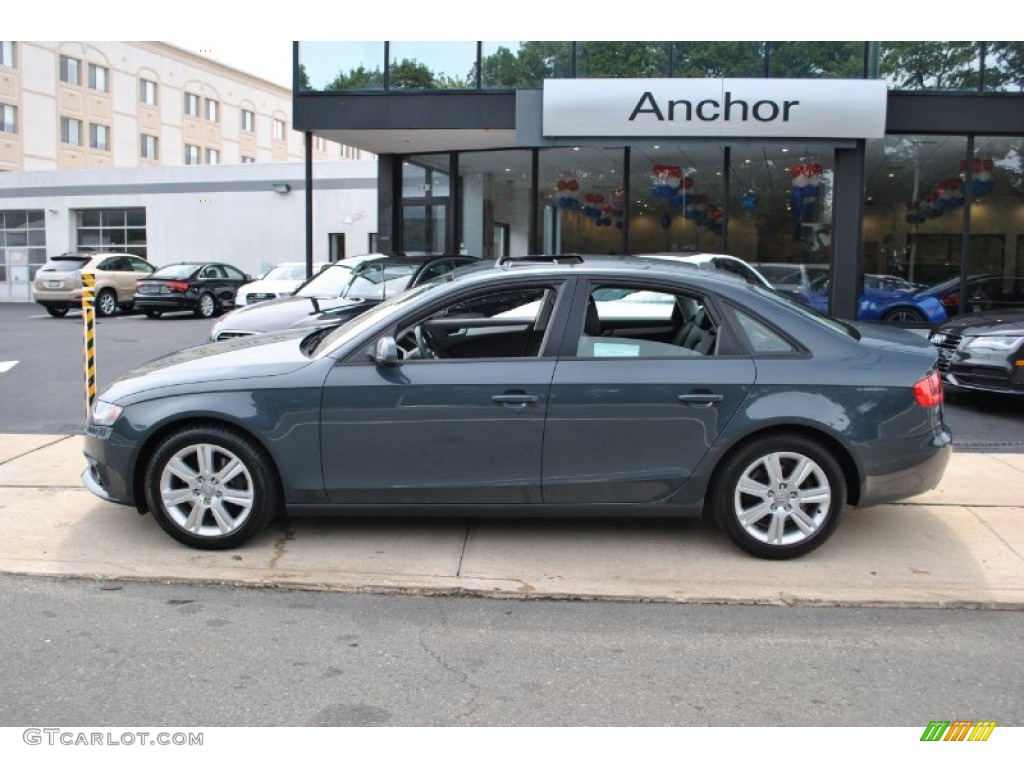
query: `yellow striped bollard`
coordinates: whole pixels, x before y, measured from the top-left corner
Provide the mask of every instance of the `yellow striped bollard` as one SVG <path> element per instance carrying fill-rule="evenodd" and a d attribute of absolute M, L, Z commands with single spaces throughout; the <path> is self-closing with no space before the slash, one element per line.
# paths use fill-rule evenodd
<path fill-rule="evenodd" d="M 83 273 L 82 313 L 84 328 L 84 352 L 86 399 L 86 416 L 88 420 L 96 392 L 95 337 L 94 293 L 95 275 L 90 273 Z"/>

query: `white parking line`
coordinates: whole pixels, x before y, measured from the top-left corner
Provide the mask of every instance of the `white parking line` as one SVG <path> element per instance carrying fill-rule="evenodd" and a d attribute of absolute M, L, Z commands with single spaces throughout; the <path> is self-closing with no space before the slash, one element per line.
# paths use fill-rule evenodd
<path fill-rule="evenodd" d="M 4 373 L 12 369 L 20 361 L 0 361 L 0 373 Z"/>

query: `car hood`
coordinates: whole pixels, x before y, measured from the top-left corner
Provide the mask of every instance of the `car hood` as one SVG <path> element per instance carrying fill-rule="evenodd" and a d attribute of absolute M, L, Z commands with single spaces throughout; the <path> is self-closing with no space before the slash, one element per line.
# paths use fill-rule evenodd
<path fill-rule="evenodd" d="M 936 349 L 924 336 L 911 330 L 875 323 L 851 323 L 860 334 L 860 342 L 865 346 L 914 355 L 933 360 L 937 357 Z"/>
<path fill-rule="evenodd" d="M 360 299 L 332 298 L 310 298 L 295 296 L 288 296 L 235 309 L 216 323 L 217 328 L 261 333 L 287 329 L 305 321 L 320 319 L 329 320 L 332 315 L 337 314 L 340 319 L 346 319 L 355 311 L 361 311 L 371 305 Z"/>
<path fill-rule="evenodd" d="M 287 374 L 309 365 L 312 360 L 301 352 L 301 342 L 306 334 L 297 330 L 281 333 L 263 334 L 188 348 L 156 359 L 121 375 L 100 395 L 103 400 L 116 401 L 139 392 L 164 387 L 269 377 Z"/>
<path fill-rule="evenodd" d="M 943 333 L 970 336 L 1018 334 L 1024 332 L 1024 310 L 1004 310 L 984 313 L 970 313 L 960 316 L 942 325 L 938 330 Z"/>

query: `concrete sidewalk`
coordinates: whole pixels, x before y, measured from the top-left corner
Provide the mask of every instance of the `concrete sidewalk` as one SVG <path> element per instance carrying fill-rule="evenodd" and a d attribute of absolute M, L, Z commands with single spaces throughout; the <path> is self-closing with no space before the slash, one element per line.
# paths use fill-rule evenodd
<path fill-rule="evenodd" d="M 843 605 L 958 606 L 1022 609 L 1024 597 L 1024 454 L 955 453 L 941 486 L 906 503 L 848 511 L 836 534 L 820 549 L 801 559 L 779 562 L 760 561 L 740 551 L 712 526 L 693 521 L 446 521 L 299 519 L 267 530 L 248 546 L 224 552 L 203 552 L 180 545 L 164 533 L 149 516 L 98 500 L 78 480 L 84 466 L 79 435 L 2 435 L 0 445 L 0 572 L 99 579 L 204 582 L 347 591 L 692 602 Z"/>

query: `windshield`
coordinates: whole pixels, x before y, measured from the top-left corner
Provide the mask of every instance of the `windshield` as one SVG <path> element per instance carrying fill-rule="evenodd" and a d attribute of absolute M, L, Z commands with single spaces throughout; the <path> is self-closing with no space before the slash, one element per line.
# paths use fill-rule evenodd
<path fill-rule="evenodd" d="M 281 264 L 274 267 L 264 276 L 263 280 L 305 280 L 306 276 L 306 267 L 304 263 L 295 263 L 293 264 Z"/>
<path fill-rule="evenodd" d="M 195 272 L 199 265 L 195 264 L 175 264 L 162 267 L 152 273 L 151 277 L 158 278 L 188 278 Z"/>
<path fill-rule="evenodd" d="M 309 298 L 333 298 L 343 295 L 344 290 L 351 280 L 353 268 L 340 262 L 332 265 L 316 275 L 299 290 L 296 295 Z"/>

